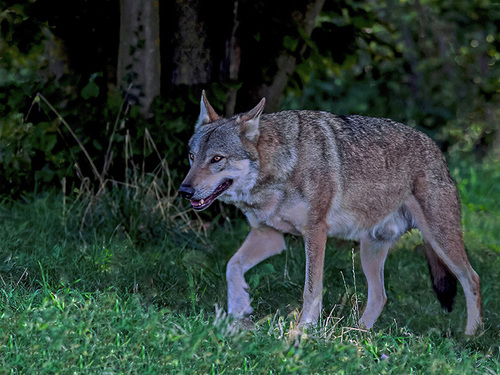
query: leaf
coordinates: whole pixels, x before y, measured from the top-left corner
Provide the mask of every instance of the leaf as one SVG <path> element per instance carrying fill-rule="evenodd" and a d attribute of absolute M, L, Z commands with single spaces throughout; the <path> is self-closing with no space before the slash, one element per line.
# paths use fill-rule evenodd
<path fill-rule="evenodd" d="M 251 287 L 252 288 L 257 288 L 259 284 L 260 279 L 260 275 L 258 274 L 252 274 L 248 279 L 248 283 Z"/>
<path fill-rule="evenodd" d="M 81 95 L 83 99 L 87 100 L 93 97 L 98 97 L 100 91 L 99 87 L 95 82 L 91 81 L 81 90 Z"/>
<path fill-rule="evenodd" d="M 35 172 L 35 178 L 38 180 L 42 180 L 45 182 L 50 182 L 53 178 L 55 174 L 55 173 L 50 167 L 48 164 L 45 164 L 43 168 Z"/>
<path fill-rule="evenodd" d="M 56 134 L 45 134 L 42 139 L 41 149 L 47 154 L 49 154 L 52 149 L 53 149 L 57 142 L 57 138 Z"/>
<path fill-rule="evenodd" d="M 266 276 L 274 273 L 275 271 L 275 269 L 273 265 L 269 263 L 264 263 L 260 268 L 259 272 L 261 275 L 262 276 Z"/>
<path fill-rule="evenodd" d="M 283 42 L 284 48 L 293 52 L 294 51 L 295 51 L 298 45 L 298 40 L 289 36 L 285 36 Z"/>

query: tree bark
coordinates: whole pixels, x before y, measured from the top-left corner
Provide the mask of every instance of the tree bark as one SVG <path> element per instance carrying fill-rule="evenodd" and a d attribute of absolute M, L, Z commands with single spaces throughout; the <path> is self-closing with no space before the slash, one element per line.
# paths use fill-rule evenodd
<path fill-rule="evenodd" d="M 231 82 L 235 82 L 238 80 L 241 61 L 241 50 L 236 34 L 238 30 L 239 23 L 238 16 L 238 1 L 234 1 L 233 20 L 233 26 L 230 39 L 226 42 L 226 58 L 229 62 L 228 73 L 228 77 Z M 225 108 L 226 108 L 226 117 L 230 117 L 234 114 L 235 110 L 237 95 L 237 89 L 233 87 L 229 89 L 227 96 Z"/>
<path fill-rule="evenodd" d="M 212 55 L 207 38 L 207 27 L 200 13 L 200 0 L 185 0 L 183 1 L 176 1 L 174 10 L 176 17 L 176 31 L 174 37 L 173 66 L 171 80 L 171 86 L 206 84 L 211 80 L 211 73 Z"/>
<path fill-rule="evenodd" d="M 130 104 L 137 104 L 141 106 L 141 112 L 147 117 L 151 116 L 150 109 L 153 99 L 160 94 L 160 49 L 159 26 L 159 0 L 149 0 L 139 1 L 133 0 L 120 0 L 120 38 L 117 69 L 117 86 L 125 91 L 126 99 Z"/>

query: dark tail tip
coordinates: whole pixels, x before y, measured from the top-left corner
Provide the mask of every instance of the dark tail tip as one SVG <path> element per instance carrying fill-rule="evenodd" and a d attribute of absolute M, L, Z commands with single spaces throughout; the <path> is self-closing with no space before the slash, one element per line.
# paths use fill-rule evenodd
<path fill-rule="evenodd" d="M 431 278 L 434 290 L 441 305 L 444 310 L 445 308 L 448 312 L 452 312 L 454 301 L 457 291 L 457 279 L 447 270 L 447 274 L 443 277 L 436 279 L 432 274 L 432 269 L 431 272 Z"/>
<path fill-rule="evenodd" d="M 457 292 L 457 279 L 448 269 L 434 251 L 430 244 L 425 243 L 425 252 L 428 262 L 433 288 L 442 307 L 449 312 L 452 312 L 455 297 Z"/>

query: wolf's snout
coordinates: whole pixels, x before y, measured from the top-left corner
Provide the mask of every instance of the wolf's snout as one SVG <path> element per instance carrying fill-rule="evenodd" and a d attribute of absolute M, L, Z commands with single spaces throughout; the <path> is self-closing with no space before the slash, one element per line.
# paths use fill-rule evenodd
<path fill-rule="evenodd" d="M 189 199 L 193 196 L 194 192 L 194 188 L 189 184 L 181 184 L 181 185 L 178 191 L 179 195 L 183 197 L 184 198 Z"/>

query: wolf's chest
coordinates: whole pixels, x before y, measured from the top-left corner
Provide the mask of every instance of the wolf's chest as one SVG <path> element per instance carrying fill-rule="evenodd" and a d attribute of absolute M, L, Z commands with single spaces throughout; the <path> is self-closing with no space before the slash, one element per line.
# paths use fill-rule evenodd
<path fill-rule="evenodd" d="M 237 204 L 247 217 L 251 226 L 256 227 L 267 226 L 275 229 L 280 232 L 301 235 L 305 232 L 308 214 L 308 207 L 306 203 L 297 197 L 292 196 L 284 197 L 284 193 L 279 190 L 268 191 L 252 195 L 250 201 L 242 204 Z"/>

